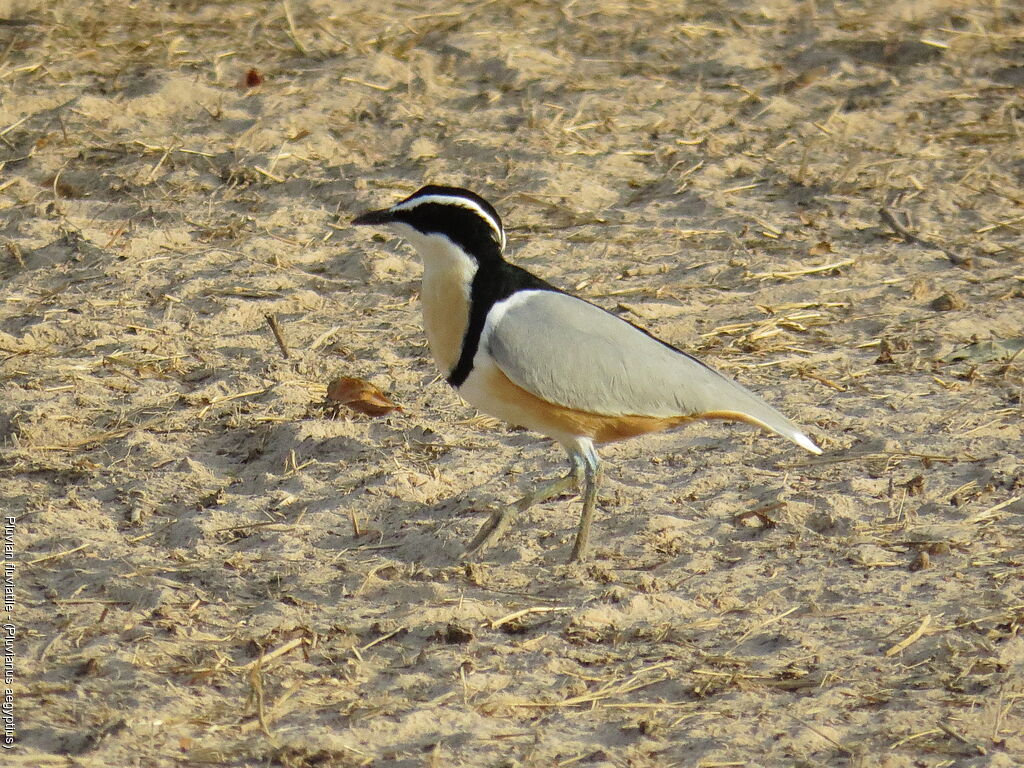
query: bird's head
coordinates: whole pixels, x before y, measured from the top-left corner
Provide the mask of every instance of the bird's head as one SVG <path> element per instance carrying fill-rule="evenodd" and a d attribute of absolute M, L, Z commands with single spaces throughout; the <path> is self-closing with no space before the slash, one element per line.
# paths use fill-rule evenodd
<path fill-rule="evenodd" d="M 388 208 L 363 213 L 351 222 L 355 225 L 370 225 L 387 226 L 414 246 L 425 261 L 456 255 L 467 255 L 478 264 L 501 259 L 506 240 L 500 217 L 492 205 L 479 195 L 463 188 L 429 185 Z"/>

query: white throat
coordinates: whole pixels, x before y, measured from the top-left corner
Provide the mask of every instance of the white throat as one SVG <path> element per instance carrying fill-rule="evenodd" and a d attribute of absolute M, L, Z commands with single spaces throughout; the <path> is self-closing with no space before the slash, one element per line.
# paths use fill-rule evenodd
<path fill-rule="evenodd" d="M 478 267 L 476 261 L 446 237 L 440 234 L 425 234 L 402 222 L 393 222 L 389 226 L 401 237 L 415 247 L 424 265 L 425 275 L 432 271 L 468 273 L 469 282 Z"/>
<path fill-rule="evenodd" d="M 415 247 L 424 265 L 421 294 L 425 331 L 432 355 L 440 371 L 447 376 L 456 365 L 461 354 L 462 342 L 468 324 L 471 285 L 478 268 L 477 262 L 449 239 L 439 234 L 424 234 L 403 223 L 395 222 L 390 225 L 394 231 Z"/>

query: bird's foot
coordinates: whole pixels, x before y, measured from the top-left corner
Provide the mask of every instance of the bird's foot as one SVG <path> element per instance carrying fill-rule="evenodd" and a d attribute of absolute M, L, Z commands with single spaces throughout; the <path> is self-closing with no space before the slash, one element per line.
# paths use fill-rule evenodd
<path fill-rule="evenodd" d="M 536 504 L 557 496 L 578 483 L 576 470 L 563 477 L 560 477 L 541 485 L 535 490 L 508 506 L 498 508 L 481 527 L 476 535 L 467 545 L 461 557 L 464 560 L 469 559 L 484 551 L 498 542 L 512 524 L 518 515 Z"/>
<path fill-rule="evenodd" d="M 494 511 L 481 527 L 476 535 L 467 545 L 461 557 L 462 561 L 471 559 L 492 546 L 503 536 L 514 520 L 517 511 L 516 507 L 501 507 Z"/>

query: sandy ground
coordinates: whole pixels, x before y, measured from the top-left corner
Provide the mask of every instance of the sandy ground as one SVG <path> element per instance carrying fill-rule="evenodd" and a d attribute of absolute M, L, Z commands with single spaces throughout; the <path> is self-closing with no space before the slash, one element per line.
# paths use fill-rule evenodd
<path fill-rule="evenodd" d="M 0 506 L 16 519 L 16 745 L 0 762 L 15 766 L 869 766 L 1018 766 L 1024 763 L 1024 405 L 1024 10 L 1010 2 L 804 0 L 596 3 L 155 2 L 0 2 Z M 565 498 L 535 508 L 499 547 L 469 566 L 456 557 L 490 510 L 563 469 L 555 446 L 474 413 L 435 375 L 420 328 L 417 259 L 402 243 L 347 226 L 353 213 L 393 202 L 425 182 L 466 184 L 491 199 L 507 220 L 512 259 L 696 353 L 779 405 L 826 447 L 821 458 L 743 427 L 709 424 L 609 447 L 590 564 L 565 566 L 579 505 Z M 324 411 L 326 384 L 339 375 L 368 379 L 404 408 L 381 418 Z M 266 326 L 276 314 L 292 353 L 285 359 Z"/>

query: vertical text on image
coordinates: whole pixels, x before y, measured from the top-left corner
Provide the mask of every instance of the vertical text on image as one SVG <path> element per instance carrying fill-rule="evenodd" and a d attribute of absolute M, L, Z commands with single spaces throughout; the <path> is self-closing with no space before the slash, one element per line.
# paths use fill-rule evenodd
<path fill-rule="evenodd" d="M 3 520 L 2 541 L 2 559 L 3 609 L 9 619 L 2 624 L 2 634 L 0 640 L 2 647 L 2 676 L 4 688 L 0 694 L 0 748 L 9 749 L 15 746 L 15 733 L 14 700 L 13 691 L 16 627 L 10 620 L 13 614 L 15 603 L 14 576 L 15 570 L 14 547 L 16 516 L 5 516 Z"/>
<path fill-rule="evenodd" d="M 3 518 L 2 547 L 2 553 L 3 572 L 2 576 L 3 588 L 3 610 L 9 614 L 13 613 L 15 603 L 14 590 L 14 573 L 15 569 L 14 552 L 14 545 L 16 517 L 8 515 Z"/>

